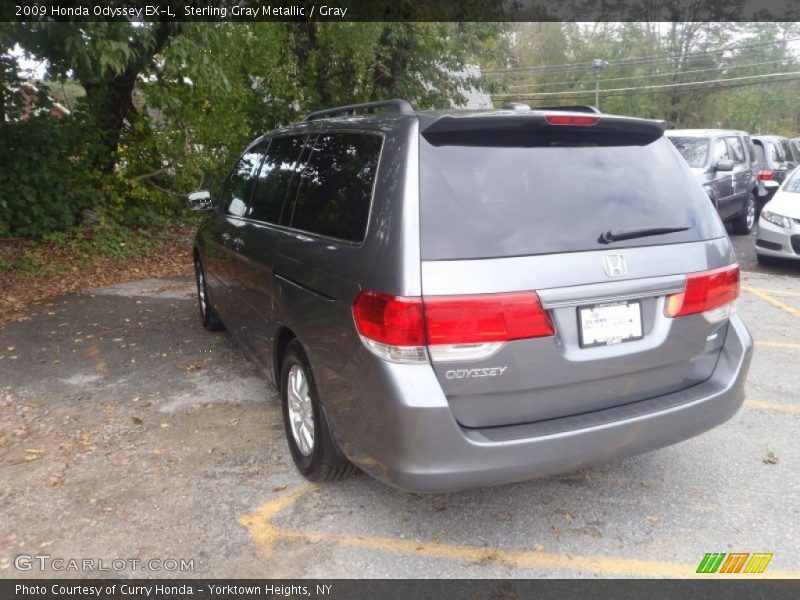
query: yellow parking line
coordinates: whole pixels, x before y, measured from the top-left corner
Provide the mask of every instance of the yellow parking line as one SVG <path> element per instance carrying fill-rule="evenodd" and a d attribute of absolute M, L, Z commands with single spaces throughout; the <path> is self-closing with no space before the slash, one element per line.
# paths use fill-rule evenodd
<path fill-rule="evenodd" d="M 776 403 L 753 400 L 746 400 L 744 405 L 750 408 L 767 411 L 791 414 L 800 414 L 800 404 L 780 403 Z"/>
<path fill-rule="evenodd" d="M 676 563 L 605 556 L 595 556 L 549 553 L 532 551 L 510 551 L 497 548 L 462 545 L 410 539 L 347 534 L 277 527 L 271 520 L 314 487 L 309 485 L 299 488 L 288 494 L 265 504 L 254 512 L 239 519 L 240 524 L 247 528 L 254 541 L 266 549 L 271 549 L 276 540 L 281 539 L 331 543 L 343 546 L 403 555 L 421 555 L 428 557 L 467 561 L 480 565 L 496 562 L 523 568 L 556 569 L 597 573 L 603 575 L 635 575 L 648 577 L 675 578 L 697 577 L 696 571 L 697 565 L 693 563 Z M 800 578 L 800 572 L 769 571 L 754 576 L 760 578 Z M 726 574 L 714 574 L 715 579 Z"/>
<path fill-rule="evenodd" d="M 770 341 L 766 341 L 756 340 L 756 345 L 759 346 L 794 349 L 800 349 L 800 343 L 786 342 Z"/>
<path fill-rule="evenodd" d="M 762 289 L 747 286 L 743 286 L 742 289 L 757 296 L 758 297 L 800 319 L 800 309 L 795 308 L 784 303 L 778 300 Z"/>
<path fill-rule="evenodd" d="M 791 291 L 785 290 L 780 290 L 764 288 L 753 286 L 745 286 L 745 289 L 757 290 L 762 292 L 771 294 L 789 296 L 796 297 L 800 297 L 800 292 Z"/>

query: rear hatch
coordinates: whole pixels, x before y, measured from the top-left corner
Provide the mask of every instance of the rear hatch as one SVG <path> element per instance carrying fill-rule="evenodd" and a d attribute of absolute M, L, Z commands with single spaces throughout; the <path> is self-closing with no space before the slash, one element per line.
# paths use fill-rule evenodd
<path fill-rule="evenodd" d="M 680 390 L 706 380 L 714 370 L 728 320 L 697 313 L 672 319 L 665 313 L 687 285 L 687 273 L 702 273 L 728 265 L 734 261 L 725 230 L 701 187 L 664 134 L 661 122 L 616 117 L 535 113 L 445 117 L 424 126 L 420 140 L 420 201 L 422 284 L 432 365 L 458 422 L 467 427 L 488 427 L 539 421 L 605 409 Z"/>

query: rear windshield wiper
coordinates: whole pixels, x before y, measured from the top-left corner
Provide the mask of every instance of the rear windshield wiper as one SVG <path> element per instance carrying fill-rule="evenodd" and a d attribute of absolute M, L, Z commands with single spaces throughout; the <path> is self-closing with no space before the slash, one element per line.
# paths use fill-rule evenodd
<path fill-rule="evenodd" d="M 688 230 L 689 226 L 676 226 L 672 227 L 635 228 L 621 229 L 612 229 L 601 234 L 598 240 L 599 243 L 608 244 L 613 242 L 638 238 L 643 237 L 679 232 Z"/>

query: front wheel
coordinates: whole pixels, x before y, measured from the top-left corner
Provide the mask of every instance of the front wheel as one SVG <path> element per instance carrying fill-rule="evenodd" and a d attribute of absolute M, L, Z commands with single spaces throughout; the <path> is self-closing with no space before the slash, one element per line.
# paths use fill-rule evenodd
<path fill-rule="evenodd" d="M 747 200 L 744 211 L 733 221 L 733 232 L 738 235 L 746 235 L 750 234 L 755 224 L 756 218 L 756 199 L 752 194 L 748 194 Z"/>
<path fill-rule="evenodd" d="M 319 401 L 316 385 L 307 359 L 298 341 L 294 340 L 288 345 L 283 361 L 281 372 L 281 400 L 285 432 L 290 451 L 295 465 L 303 476 L 312 481 L 330 481 L 347 477 L 356 470 L 355 466 L 346 458 L 336 444 Z"/>

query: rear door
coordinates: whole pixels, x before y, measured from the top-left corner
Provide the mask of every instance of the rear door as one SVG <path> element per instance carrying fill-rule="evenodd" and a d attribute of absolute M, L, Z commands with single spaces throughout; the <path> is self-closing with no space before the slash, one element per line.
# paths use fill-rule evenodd
<path fill-rule="evenodd" d="M 731 154 L 728 148 L 725 138 L 716 138 L 712 144 L 712 158 L 711 162 L 713 179 L 712 184 L 717 202 L 717 205 L 720 216 L 726 219 L 736 212 L 736 198 L 734 192 L 734 175 L 732 171 L 720 171 L 715 169 L 719 161 L 728 160 L 732 160 Z"/>
<path fill-rule="evenodd" d="M 745 148 L 739 136 L 729 136 L 725 138 L 727 143 L 730 157 L 733 160 L 734 166 L 732 173 L 732 181 L 734 202 L 731 211 L 730 216 L 734 216 L 740 214 L 746 205 L 747 199 L 750 193 L 750 186 L 752 175 L 750 167 L 747 160 Z"/>
<path fill-rule="evenodd" d="M 240 233 L 241 244 L 237 257 L 241 283 L 237 291 L 239 304 L 249 315 L 246 332 L 246 342 L 266 371 L 272 374 L 273 335 L 275 331 L 274 316 L 276 285 L 273 268 L 276 254 L 282 239 L 288 234 L 280 227 L 287 225 L 289 220 L 287 201 L 296 192 L 298 179 L 297 174 L 304 152 L 314 136 L 302 134 L 274 137 L 255 178 L 246 224 Z"/>
<path fill-rule="evenodd" d="M 702 271 L 731 263 L 733 258 L 723 226 L 703 190 L 676 151 L 654 125 L 598 122 L 597 126 L 529 126 L 522 117 L 513 123 L 498 119 L 495 127 L 490 121 L 474 126 L 465 120 L 432 125 L 423 132 L 420 147 L 420 210 L 423 296 L 427 302 L 438 302 L 451 330 L 482 328 L 491 332 L 494 325 L 462 307 L 513 293 L 510 301 L 532 302 L 534 291 L 552 327 L 552 334 L 487 344 L 436 345 L 429 339 L 433 367 L 457 421 L 465 427 L 499 426 L 545 420 L 611 408 L 687 388 L 711 376 L 725 332 L 726 323 L 710 323 L 700 316 L 672 319 L 665 316 L 666 297 L 683 290 L 687 272 Z M 510 328 L 527 322 L 536 311 L 525 308 Z M 649 228 L 651 235 L 627 238 L 625 232 Z M 652 233 L 653 228 L 669 228 L 670 233 Z"/>

